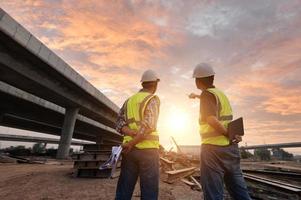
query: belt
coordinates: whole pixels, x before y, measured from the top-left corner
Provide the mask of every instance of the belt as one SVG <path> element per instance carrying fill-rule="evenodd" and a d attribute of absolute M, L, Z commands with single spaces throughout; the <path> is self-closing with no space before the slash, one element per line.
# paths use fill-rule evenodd
<path fill-rule="evenodd" d="M 148 140 L 159 141 L 159 136 L 157 135 L 152 135 L 148 134 L 144 136 L 144 140 Z M 129 136 L 131 135 L 127 135 L 125 136 Z"/>
<path fill-rule="evenodd" d="M 233 115 L 226 115 L 224 116 L 219 116 L 218 119 L 220 121 L 232 121 L 233 119 Z M 208 124 L 204 121 L 202 121 L 202 119 L 199 119 L 199 124 L 201 125 Z"/>
<path fill-rule="evenodd" d="M 202 134 L 201 135 L 202 139 L 206 139 L 212 137 L 223 136 L 227 136 L 223 134 L 220 134 L 222 133 L 215 131 L 211 131 L 213 132 L 209 132 Z"/>

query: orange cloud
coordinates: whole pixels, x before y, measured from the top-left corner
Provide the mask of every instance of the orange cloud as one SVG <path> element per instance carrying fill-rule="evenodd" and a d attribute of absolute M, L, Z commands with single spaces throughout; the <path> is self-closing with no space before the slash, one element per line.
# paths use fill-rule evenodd
<path fill-rule="evenodd" d="M 104 1 L 87 2 L 81 1 L 76 5 L 62 4 L 66 14 L 60 17 L 60 23 L 65 25 L 59 27 L 59 36 L 50 41 L 44 41 L 52 48 L 58 50 L 62 50 L 66 48 L 85 52 L 89 52 L 89 56 L 88 60 L 94 64 L 101 66 L 124 66 L 136 68 L 147 65 L 151 62 L 151 59 L 160 59 L 164 57 L 163 48 L 175 42 L 175 34 L 172 32 L 144 19 L 127 9 L 122 7 L 121 1 L 117 1 L 112 4 L 108 4 Z M 162 38 L 163 34 L 171 36 L 167 39 Z M 92 4 L 95 5 L 94 9 L 90 9 Z M 48 26 L 53 28 L 53 25 Z"/>

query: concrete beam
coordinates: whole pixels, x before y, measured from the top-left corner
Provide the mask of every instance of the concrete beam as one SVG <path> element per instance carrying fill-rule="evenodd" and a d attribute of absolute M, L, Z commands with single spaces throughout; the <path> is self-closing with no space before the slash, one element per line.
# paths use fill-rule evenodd
<path fill-rule="evenodd" d="M 5 134 L 0 134 L 0 141 L 8 141 L 25 142 L 43 143 L 48 144 L 59 144 L 59 139 L 51 138 L 40 137 L 30 136 L 17 135 Z M 80 146 L 82 146 L 86 144 L 92 144 L 94 143 L 86 142 L 76 141 L 72 140 L 71 143 L 71 145 Z"/>
<path fill-rule="evenodd" d="M 30 129 L 34 131 L 52 134 L 56 135 L 60 135 L 64 119 L 65 109 L 59 106 L 40 98 L 16 88 L 5 83 L 0 81 L 0 110 L 5 116 L 4 120 L 0 120 L 0 124 L 7 126 L 14 126 L 18 125 L 23 127 L 16 127 L 19 128 L 26 128 L 26 130 Z M 95 141 L 95 139 L 98 135 L 102 137 L 106 140 L 112 139 L 116 140 L 120 140 L 121 136 L 113 129 L 98 122 L 88 118 L 78 114 L 74 137 L 76 138 L 79 134 L 83 136 L 86 134 L 87 138 L 77 138 L 79 139 L 83 139 L 91 141 Z M 32 127 L 28 125 L 33 124 Z M 43 128 L 41 125 L 44 123 Z M 11 117 L 8 120 L 7 117 Z"/>

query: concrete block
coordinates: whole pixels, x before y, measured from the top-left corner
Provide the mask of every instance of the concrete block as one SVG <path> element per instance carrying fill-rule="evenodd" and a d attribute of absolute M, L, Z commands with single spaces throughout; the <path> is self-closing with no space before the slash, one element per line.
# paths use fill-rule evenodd
<path fill-rule="evenodd" d="M 2 18 L 6 13 L 3 9 L 2 10 L 0 6 L 0 21 Z"/>
<path fill-rule="evenodd" d="M 56 68 L 59 60 L 59 57 L 53 52 L 51 52 L 49 56 L 48 63 L 54 68 Z"/>
<path fill-rule="evenodd" d="M 48 62 L 48 59 L 51 52 L 46 46 L 42 44 L 38 55 L 40 56 L 40 59 L 41 57 L 44 61 Z"/>
<path fill-rule="evenodd" d="M 31 35 L 25 28 L 20 25 L 17 28 L 17 30 L 15 36 L 14 36 L 16 41 L 17 41 L 22 45 L 26 47 L 27 44 L 31 36 Z"/>
<path fill-rule="evenodd" d="M 14 19 L 7 14 L 6 14 L 1 18 L 0 25 L 0 30 L 4 31 L 6 33 L 12 37 L 14 36 L 17 30 L 18 24 Z"/>
<path fill-rule="evenodd" d="M 39 52 L 42 44 L 39 40 L 32 35 L 31 36 L 26 46 L 28 50 L 29 50 L 33 53 L 37 55 L 38 55 Z"/>

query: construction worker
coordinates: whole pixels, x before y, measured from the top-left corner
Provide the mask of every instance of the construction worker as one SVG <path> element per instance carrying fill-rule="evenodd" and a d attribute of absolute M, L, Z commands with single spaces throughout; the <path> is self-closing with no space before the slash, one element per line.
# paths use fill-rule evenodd
<path fill-rule="evenodd" d="M 148 70 L 143 73 L 141 80 L 142 89 L 127 100 L 123 105 L 118 116 L 116 130 L 124 135 L 123 144 L 123 153 L 121 165 L 121 173 L 118 182 L 115 200 L 130 200 L 132 196 L 138 177 L 140 178 L 140 183 L 141 199 L 148 200 L 154 200 L 158 199 L 159 183 L 159 137 L 156 129 L 159 112 L 160 102 L 158 96 L 154 95 L 157 89 L 157 85 L 160 80 L 154 71 Z"/>
<path fill-rule="evenodd" d="M 249 200 L 250 198 L 240 167 L 240 156 L 237 142 L 241 142 L 241 137 L 237 135 L 233 141 L 229 141 L 227 134 L 227 127 L 233 118 L 231 106 L 228 99 L 224 93 L 213 85 L 215 72 L 209 64 L 205 63 L 200 63 L 194 68 L 193 75 L 197 88 L 202 91 L 201 95 L 197 95 L 193 93 L 188 96 L 191 98 L 200 98 L 200 116 L 199 123 L 200 127 L 201 143 L 201 183 L 205 200 L 223 200 L 223 194 L 224 182 L 231 197 L 236 200 Z"/>

